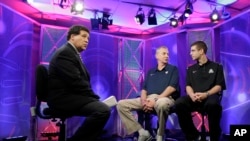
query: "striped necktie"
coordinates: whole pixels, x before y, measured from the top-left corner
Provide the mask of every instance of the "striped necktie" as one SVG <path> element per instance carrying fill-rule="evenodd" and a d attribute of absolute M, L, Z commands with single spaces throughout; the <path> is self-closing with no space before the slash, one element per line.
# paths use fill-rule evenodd
<path fill-rule="evenodd" d="M 81 62 L 83 63 L 83 60 L 80 53 L 78 53 L 79 57 Z"/>
<path fill-rule="evenodd" d="M 82 65 L 83 71 L 85 74 L 85 75 L 89 75 L 88 74 L 86 67 L 83 62 L 83 60 L 80 53 L 78 53 L 79 58 Z"/>

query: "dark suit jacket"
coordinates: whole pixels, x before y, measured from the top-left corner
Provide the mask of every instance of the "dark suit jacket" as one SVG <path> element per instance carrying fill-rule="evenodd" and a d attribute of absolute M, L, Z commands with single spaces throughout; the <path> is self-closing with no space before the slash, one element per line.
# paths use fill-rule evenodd
<path fill-rule="evenodd" d="M 91 87 L 90 81 L 90 77 L 88 72 L 81 60 L 77 52 L 71 44 L 67 43 L 56 51 L 50 62 L 49 69 L 49 88 L 48 105 L 52 108 L 67 112 L 71 112 L 75 113 L 78 109 L 87 104 L 94 101 L 96 101 L 100 98 L 93 91 Z"/>

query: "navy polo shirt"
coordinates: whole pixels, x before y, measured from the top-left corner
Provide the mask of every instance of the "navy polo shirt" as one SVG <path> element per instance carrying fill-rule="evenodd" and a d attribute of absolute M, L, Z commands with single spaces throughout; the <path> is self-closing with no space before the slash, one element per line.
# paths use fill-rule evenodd
<path fill-rule="evenodd" d="M 205 64 L 201 65 L 198 64 L 200 63 L 197 63 L 189 67 L 187 71 L 186 84 L 187 86 L 191 86 L 195 93 L 196 92 L 205 92 L 209 90 L 216 85 L 220 85 L 222 88 L 222 90 L 226 89 L 225 79 L 224 78 L 223 69 L 222 65 L 219 64 L 208 60 Z"/>
<path fill-rule="evenodd" d="M 158 70 L 157 67 L 149 70 L 147 74 L 143 85 L 143 89 L 146 90 L 148 95 L 153 94 L 160 94 L 169 86 L 171 86 L 178 90 L 179 86 L 179 77 L 177 67 L 169 64 L 167 64 L 162 70 Z"/>

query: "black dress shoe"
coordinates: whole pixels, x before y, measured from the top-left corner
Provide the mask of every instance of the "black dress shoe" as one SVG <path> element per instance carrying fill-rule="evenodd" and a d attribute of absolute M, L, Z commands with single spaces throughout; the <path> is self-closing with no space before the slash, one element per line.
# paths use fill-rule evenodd
<path fill-rule="evenodd" d="M 195 139 L 187 139 L 187 141 L 200 141 L 201 140 L 201 136 L 200 135 Z"/>
<path fill-rule="evenodd" d="M 67 138 L 66 141 L 75 141 L 77 140 L 73 140 L 72 138 Z"/>

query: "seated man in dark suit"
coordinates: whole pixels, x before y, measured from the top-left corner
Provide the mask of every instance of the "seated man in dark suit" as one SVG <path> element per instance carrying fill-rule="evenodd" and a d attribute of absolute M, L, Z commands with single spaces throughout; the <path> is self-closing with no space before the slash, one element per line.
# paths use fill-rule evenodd
<path fill-rule="evenodd" d="M 56 51 L 50 62 L 49 67 L 49 92 L 48 103 L 49 107 L 55 109 L 60 112 L 65 113 L 69 115 L 76 116 L 82 116 L 86 117 L 84 123 L 79 127 L 75 133 L 68 141 L 96 141 L 98 137 L 103 129 L 110 115 L 110 108 L 105 104 L 99 100 L 99 96 L 94 93 L 91 87 L 89 74 L 84 64 L 81 59 L 80 52 L 86 50 L 89 40 L 89 31 L 86 27 L 77 25 L 71 27 L 68 32 L 67 39 L 68 42 Z"/>

